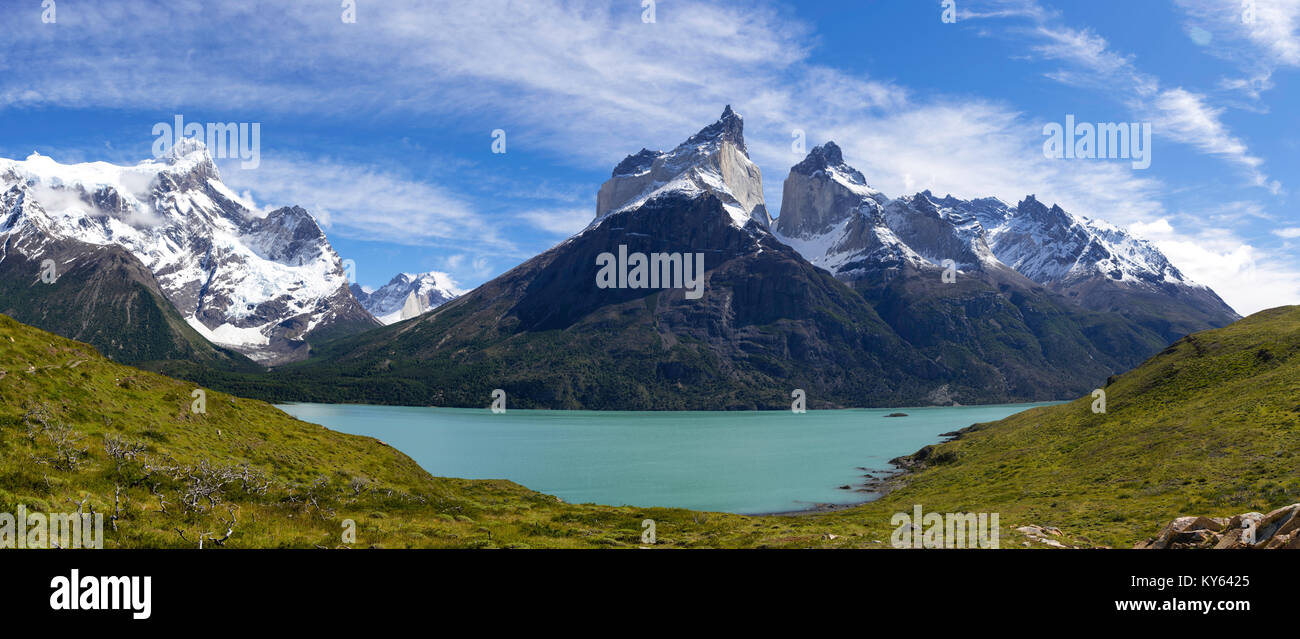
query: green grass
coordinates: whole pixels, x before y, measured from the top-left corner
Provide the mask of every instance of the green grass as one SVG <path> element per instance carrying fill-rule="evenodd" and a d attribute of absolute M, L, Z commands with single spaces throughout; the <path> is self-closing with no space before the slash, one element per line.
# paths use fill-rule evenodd
<path fill-rule="evenodd" d="M 927 512 L 1000 512 L 1004 547 L 1022 544 L 1014 528 L 1027 523 L 1060 527 L 1068 543 L 1128 547 L 1183 514 L 1223 515 L 1276 508 L 1300 499 L 1300 306 L 1262 312 L 1234 325 L 1188 337 L 1107 386 L 1107 413 L 1093 414 L 1090 396 L 1064 405 L 1034 409 L 969 431 L 958 440 L 934 447 L 929 464 L 906 477 L 906 485 L 878 501 L 842 511 L 794 517 L 753 517 L 672 509 L 571 505 L 508 482 L 434 478 L 401 453 L 374 439 L 341 434 L 290 417 L 268 404 L 207 390 L 205 415 L 190 412 L 193 385 L 113 363 L 86 346 L 0 317 L 0 512 L 14 512 L 18 504 L 49 512 L 75 512 L 78 503 L 110 516 L 120 487 L 118 531 L 106 524 L 106 547 L 194 547 L 205 532 L 222 538 L 233 513 L 237 522 L 224 547 L 338 547 L 343 519 L 357 522 L 357 547 L 558 547 L 633 548 L 640 545 L 642 519 L 655 519 L 659 547 L 888 547 L 891 516 L 920 503 Z M 215 475 L 213 468 L 235 468 L 239 476 L 213 495 L 186 506 L 185 495 Z M 107 440 L 131 442 L 142 449 L 134 459 L 113 459 L 104 447 Z"/>
<path fill-rule="evenodd" d="M 827 516 L 830 521 L 867 515 L 871 520 L 918 503 L 929 512 L 1000 512 L 1004 531 L 1027 523 L 1058 527 L 1079 544 L 1130 547 L 1178 515 L 1225 515 L 1270 510 L 1300 500 L 1300 308 L 1287 307 L 1261 312 L 1226 328 L 1194 334 L 1178 342 L 1133 371 L 1119 376 L 1106 389 L 1106 413 L 1094 414 L 1091 396 L 1067 404 L 1030 410 L 973 430 L 955 441 L 934 447 L 933 456 L 944 459 L 909 477 L 906 488 L 854 512 Z"/>

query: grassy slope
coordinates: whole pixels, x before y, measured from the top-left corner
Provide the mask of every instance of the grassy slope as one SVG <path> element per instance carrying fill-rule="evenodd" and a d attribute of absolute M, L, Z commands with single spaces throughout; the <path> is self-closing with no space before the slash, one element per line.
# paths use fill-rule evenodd
<path fill-rule="evenodd" d="M 570 505 L 507 481 L 475 481 L 432 477 L 403 454 L 373 439 L 342 434 L 291 418 L 268 404 L 207 390 L 205 415 L 190 412 L 192 385 L 111 362 L 87 346 L 0 317 L 0 512 L 15 512 L 19 503 L 34 511 L 72 512 L 84 498 L 95 512 L 112 514 L 116 487 L 122 487 L 123 515 L 116 533 L 105 518 L 106 547 L 195 547 L 202 532 L 224 536 L 231 505 L 237 506 L 235 532 L 225 547 L 339 546 L 342 519 L 357 521 L 357 546 L 410 547 L 627 547 L 639 544 L 642 519 L 655 519 L 660 546 L 780 543 L 789 531 L 817 526 L 815 522 L 778 518 L 753 518 L 676 510 Z M 188 482 L 185 472 L 154 471 L 146 478 L 145 466 L 195 467 L 205 461 L 212 467 L 248 465 L 271 483 L 265 494 L 249 494 L 237 480 L 221 491 L 218 506 L 187 510 L 180 504 Z M 61 463 L 52 437 L 61 425 L 72 429 L 79 440 L 71 447 L 85 451 L 84 460 L 72 469 Z M 105 437 L 119 437 L 146 445 L 145 453 L 120 467 L 105 451 Z M 34 417 L 23 417 L 36 408 L 53 429 L 47 432 Z M 155 489 L 168 502 L 162 512 Z M 366 482 L 358 495 L 352 480 Z"/>
<path fill-rule="evenodd" d="M 931 451 L 931 459 L 942 460 L 911 476 L 907 487 L 851 514 L 834 514 L 829 519 L 875 519 L 920 503 L 927 512 L 1000 512 L 1004 529 L 1030 523 L 1059 527 L 1080 542 L 1129 547 L 1178 515 L 1225 515 L 1268 510 L 1300 500 L 1300 307 L 1285 307 L 1262 312 L 1223 329 L 1201 332 L 1183 339 L 1136 369 L 1118 377 L 1107 388 L 1107 413 L 1093 414 L 1091 396 L 1067 404 L 1030 410 L 976 429 Z"/>
<path fill-rule="evenodd" d="M 1188 337 L 1107 387 L 1108 409 L 1104 416 L 1091 413 L 1091 398 L 1030 411 L 974 429 L 956 441 L 934 447 L 929 465 L 908 477 L 908 485 L 876 502 L 844 511 L 801 517 L 748 517 L 677 510 L 568 505 L 505 481 L 472 481 L 433 478 L 400 453 L 372 439 L 339 434 L 289 417 L 268 405 L 208 391 L 206 416 L 189 413 L 191 385 L 108 362 L 85 346 L 0 318 L 0 511 L 12 511 L 18 503 L 53 512 L 76 509 L 66 501 L 89 497 L 97 512 L 111 512 L 115 486 L 122 485 L 127 504 L 119 533 L 108 532 L 108 546 L 191 546 L 200 532 L 224 533 L 229 503 L 239 504 L 238 524 L 228 546 L 337 546 L 340 519 L 358 521 L 358 546 L 510 546 L 553 547 L 636 546 L 642 518 L 656 519 L 660 546 L 880 547 L 889 543 L 889 516 L 919 503 L 929 512 L 1000 512 L 1004 547 L 1020 545 L 1013 528 L 1030 523 L 1063 528 L 1069 541 L 1127 547 L 1178 515 L 1263 511 L 1300 500 L 1300 306 L 1262 312 L 1230 327 Z M 120 473 L 104 451 L 103 436 L 112 434 L 147 443 L 145 456 L 162 465 L 247 464 L 266 473 L 272 484 L 266 495 L 249 495 L 233 484 L 215 508 L 185 513 L 178 502 L 185 483 L 159 473 L 137 484 L 143 466 L 128 462 Z M 57 421 L 81 432 L 88 459 L 74 471 L 56 469 L 54 445 L 40 430 L 30 439 L 23 414 L 42 402 Z M 147 486 L 156 481 L 170 506 L 164 514 Z M 354 478 L 369 482 L 359 495 L 351 488 Z M 315 496 L 319 509 L 303 504 L 306 495 Z"/>

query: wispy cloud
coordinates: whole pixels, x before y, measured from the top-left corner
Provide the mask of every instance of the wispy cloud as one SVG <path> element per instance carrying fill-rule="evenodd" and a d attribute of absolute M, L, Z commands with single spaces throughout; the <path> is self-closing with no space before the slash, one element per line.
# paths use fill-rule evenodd
<path fill-rule="evenodd" d="M 1180 87 L 1162 88 L 1160 78 L 1138 68 L 1133 56 L 1116 51 L 1106 39 L 1088 28 L 1075 28 L 1064 24 L 1057 14 L 1043 10 L 1023 14 L 1032 18 L 1033 26 L 1027 29 L 1014 29 L 1013 33 L 1029 37 L 1028 49 L 1042 59 L 1059 62 L 1063 65 L 1046 76 L 1069 86 L 1105 90 L 1107 94 L 1116 96 L 1138 119 L 1151 122 L 1157 135 L 1192 147 L 1201 152 L 1221 158 L 1240 167 L 1248 176 L 1251 184 L 1265 188 L 1275 194 L 1282 189 L 1281 183 L 1270 178 L 1263 170 L 1264 161 L 1250 152 L 1247 144 L 1232 132 L 1222 119 L 1224 109 L 1210 106 L 1205 95 Z M 1032 0 L 1025 0 L 1027 4 L 1038 4 Z"/>
<path fill-rule="evenodd" d="M 1300 0 L 1253 0 L 1249 3 L 1217 0 L 1176 0 L 1176 5 L 1184 12 L 1186 29 L 1203 48 L 1209 54 L 1232 61 L 1242 70 L 1244 77 L 1223 79 L 1222 87 L 1240 91 L 1257 100 L 1261 93 L 1273 87 L 1272 77 L 1278 68 L 1300 66 Z"/>
<path fill-rule="evenodd" d="M 295 204 L 308 209 L 329 233 L 340 233 L 355 239 L 383 241 L 411 245 L 462 248 L 468 244 L 491 252 L 520 255 L 514 243 L 502 237 L 500 227 L 463 197 L 442 187 L 414 179 L 399 172 L 335 159 L 279 153 L 264 160 L 257 170 L 239 170 L 237 162 L 221 163 L 224 180 L 249 193 L 244 197 L 262 209 Z"/>
<path fill-rule="evenodd" d="M 569 236 L 585 228 L 595 217 L 594 206 L 590 207 L 563 209 L 533 210 L 519 213 L 516 217 L 531 226 L 552 235 Z"/>

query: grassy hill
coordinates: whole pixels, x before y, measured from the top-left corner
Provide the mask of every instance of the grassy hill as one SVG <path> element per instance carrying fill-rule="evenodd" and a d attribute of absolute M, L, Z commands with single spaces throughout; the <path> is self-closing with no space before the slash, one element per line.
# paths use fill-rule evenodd
<path fill-rule="evenodd" d="M 1027 523 L 1059 527 L 1078 542 L 1126 547 L 1157 532 L 1162 523 L 1181 515 L 1230 515 L 1250 511 L 1267 512 L 1300 499 L 1300 307 L 1282 307 L 1258 313 L 1225 328 L 1197 333 L 1180 340 L 1133 371 L 1117 377 L 1106 387 L 1106 413 L 1094 414 L 1091 396 L 1066 404 L 1029 410 L 995 423 L 976 425 L 956 440 L 930 449 L 905 488 L 853 513 L 836 513 L 827 519 L 832 522 L 874 513 L 874 518 L 921 503 L 927 512 L 1000 512 L 1004 530 Z"/>
<path fill-rule="evenodd" d="M 1262 312 L 1226 328 L 1191 335 L 1107 386 L 1107 413 L 1093 414 L 1090 397 L 973 427 L 955 441 L 926 449 L 901 487 L 877 502 L 836 512 L 792 517 L 752 517 L 671 509 L 569 505 L 509 482 L 433 478 L 406 456 L 374 439 L 341 434 L 291 418 L 268 404 L 207 390 L 205 415 L 191 412 L 193 385 L 113 363 L 86 346 L 0 317 L 0 512 L 14 512 L 18 504 L 48 512 L 76 512 L 78 505 L 117 518 L 117 531 L 106 521 L 106 547 L 196 547 L 201 536 L 209 548 L 235 524 L 223 547 L 338 547 L 343 519 L 357 522 L 357 547 L 637 547 L 643 518 L 655 519 L 660 547 L 880 547 L 889 545 L 890 517 L 919 503 L 928 512 L 1000 512 L 1004 547 L 1022 544 L 1015 527 L 1027 524 L 1060 527 L 1067 543 L 1125 547 L 1153 534 L 1176 515 L 1267 511 L 1300 498 L 1300 306 Z"/>
<path fill-rule="evenodd" d="M 337 547 L 340 543 L 343 519 L 357 522 L 357 546 L 622 546 L 638 543 L 645 517 L 659 520 L 661 537 L 674 520 L 690 520 L 689 512 L 572 506 L 506 481 L 472 481 L 431 477 L 408 457 L 376 440 L 342 434 L 291 418 L 268 404 L 207 391 L 205 415 L 192 412 L 192 385 L 111 362 L 86 345 L 37 330 L 0 315 L 0 512 L 14 513 L 20 503 L 30 511 L 75 512 L 84 501 L 85 512 L 105 513 L 105 547 L 196 547 L 201 536 L 209 548 L 235 524 L 225 547 Z M 715 523 L 739 517 L 713 516 Z M 119 515 L 115 532 L 110 518 Z M 708 525 L 693 534 L 708 534 Z"/>

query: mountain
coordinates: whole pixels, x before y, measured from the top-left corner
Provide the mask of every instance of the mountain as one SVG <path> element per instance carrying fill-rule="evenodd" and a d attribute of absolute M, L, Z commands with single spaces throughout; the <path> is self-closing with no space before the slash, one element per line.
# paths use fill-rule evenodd
<path fill-rule="evenodd" d="M 891 199 L 869 185 L 862 174 L 844 161 L 841 149 L 832 142 L 813 149 L 803 161 L 793 167 L 784 184 L 781 213 L 772 227 L 776 237 L 860 292 L 898 335 L 931 359 L 943 364 L 969 385 L 983 389 L 984 398 L 999 391 L 1005 396 L 1034 399 L 1052 399 L 1084 392 L 1114 372 L 1129 369 L 1168 343 L 1161 335 L 1122 316 L 1083 309 L 1003 263 L 988 244 L 980 219 L 970 211 L 936 203 L 927 192 Z M 953 399 L 966 404 L 980 396 L 953 391 Z"/>
<path fill-rule="evenodd" d="M 400 273 L 382 287 L 370 293 L 357 284 L 351 284 L 350 288 L 353 295 L 363 307 L 385 325 L 412 318 L 429 311 L 465 293 L 448 274 L 436 271 L 420 274 Z"/>
<path fill-rule="evenodd" d="M 1061 295 L 1070 304 L 1092 311 L 1116 313 L 1171 342 L 1191 332 L 1225 326 L 1240 317 L 1209 288 L 1187 279 L 1155 246 L 1105 222 L 1075 216 L 1055 205 L 1048 207 L 1029 195 L 1014 208 L 995 198 L 963 200 L 950 196 L 938 198 L 928 191 L 893 199 L 868 186 L 862 174 L 845 163 L 840 148 L 831 142 L 812 150 L 804 161 L 792 168 L 786 182 L 781 213 L 773 227 L 777 235 L 814 263 L 849 281 L 871 274 L 885 279 L 901 269 L 924 270 L 951 259 L 962 273 L 982 273 L 1000 282 L 1027 279 Z"/>
<path fill-rule="evenodd" d="M 987 391 L 967 384 L 902 340 L 861 296 L 772 236 L 758 170 L 745 154 L 741 117 L 727 107 L 721 118 L 667 153 L 643 151 L 622 161 L 599 191 L 596 218 L 584 231 L 465 295 L 415 319 L 320 345 L 319 356 L 259 378 L 225 382 L 223 387 L 277 399 L 320 399 L 433 405 L 486 406 L 494 388 L 505 389 L 511 406 L 607 409 L 720 409 L 789 407 L 794 389 L 804 390 L 809 406 L 910 405 L 951 401 L 949 393 L 976 399 L 1009 399 L 1003 388 Z M 637 288 L 636 258 L 669 270 L 659 288 Z M 613 261 L 629 268 L 628 274 L 601 279 Z"/>
<path fill-rule="evenodd" d="M 0 257 L 0 264 L 10 259 L 41 263 L 51 247 L 120 247 L 151 273 L 156 286 L 194 332 L 217 345 L 228 347 L 266 365 L 306 358 L 309 339 L 324 339 L 372 327 L 379 323 L 350 295 L 341 261 L 311 216 L 299 207 L 286 207 L 264 214 L 250 210 L 222 181 L 206 148 L 198 141 L 185 139 L 162 160 L 122 167 L 100 162 L 65 166 L 36 153 L 22 161 L 0 159 L 0 178 L 5 194 L 5 217 L 0 220 L 0 240 L 15 251 Z M 59 312 L 85 315 L 84 309 L 68 307 Z M 110 323 L 93 329 L 110 332 L 119 329 Z M 52 308 L 69 300 L 52 299 L 44 302 Z"/>
<path fill-rule="evenodd" d="M 1013 208 L 993 198 L 965 202 L 948 196 L 937 203 L 975 216 L 986 230 L 989 245 L 998 258 L 1036 282 L 1045 285 L 1086 309 L 1119 313 L 1137 321 L 1172 341 L 1194 331 L 1224 326 L 1241 318 L 1209 288 L 1187 279 L 1155 246 L 1103 221 L 1074 216 L 1055 205 L 1048 207 L 1030 195 Z"/>

